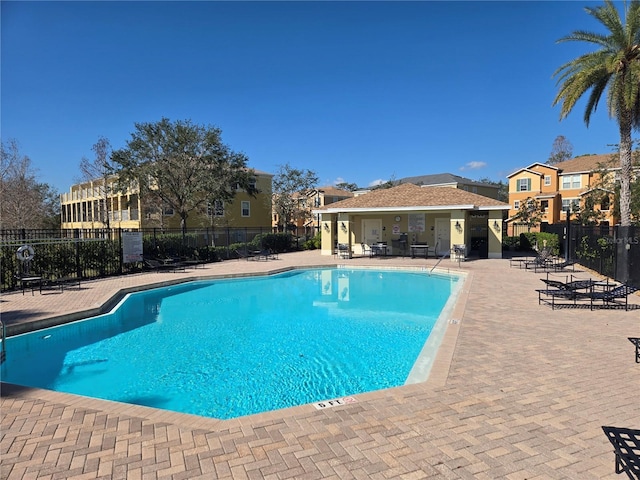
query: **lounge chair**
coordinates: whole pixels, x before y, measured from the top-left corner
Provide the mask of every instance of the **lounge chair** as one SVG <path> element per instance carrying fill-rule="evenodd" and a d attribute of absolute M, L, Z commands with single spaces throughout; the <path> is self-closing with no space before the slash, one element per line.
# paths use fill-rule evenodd
<path fill-rule="evenodd" d="M 539 297 L 539 305 L 544 304 L 549 306 L 553 309 L 563 306 L 577 306 L 577 300 L 580 299 L 585 298 L 586 293 L 567 289 L 539 289 L 537 290 Z M 569 304 L 565 303 L 558 303 L 556 299 L 570 300 L 572 303 Z"/>
<path fill-rule="evenodd" d="M 275 253 L 274 253 L 269 249 L 264 248 L 261 250 L 256 252 L 254 257 L 258 260 L 264 259 L 265 261 L 271 259 L 276 259 L 277 257 Z"/>
<path fill-rule="evenodd" d="M 234 252 L 237 256 L 238 259 L 245 258 L 247 261 L 255 258 L 258 252 L 253 250 L 249 250 L 249 249 L 245 247 L 246 248 L 242 248 L 234 250 Z"/>
<path fill-rule="evenodd" d="M 362 256 L 367 256 L 371 257 L 372 255 L 372 250 L 366 243 L 362 242 L 361 245 L 361 252 Z"/>
<path fill-rule="evenodd" d="M 640 338 L 636 337 L 630 337 L 628 338 L 631 343 L 635 345 L 635 359 L 636 363 L 640 363 Z"/>
<path fill-rule="evenodd" d="M 148 269 L 154 271 L 175 271 L 179 269 L 185 270 L 185 265 L 179 262 L 173 262 L 162 261 L 155 259 L 144 259 L 144 266 Z"/>
<path fill-rule="evenodd" d="M 545 246 L 538 254 L 536 257 L 532 257 L 510 258 L 510 266 L 516 265 L 520 268 L 527 268 L 530 266 L 534 266 L 538 264 L 542 264 L 543 260 L 545 260 L 551 256 L 551 250 Z"/>
<path fill-rule="evenodd" d="M 596 283 L 593 279 L 579 280 L 573 280 L 569 282 L 564 282 L 547 278 L 541 280 L 550 287 L 556 288 L 557 290 L 573 291 L 592 288 Z"/>
<path fill-rule="evenodd" d="M 609 307 L 624 306 L 625 311 L 629 309 L 628 298 L 629 295 L 639 290 L 638 288 L 627 284 L 623 284 L 611 289 L 599 291 L 593 290 L 586 294 L 590 300 L 590 306 L 592 310 L 594 307 Z M 602 301 L 602 304 L 598 305 L 593 302 Z"/>
<path fill-rule="evenodd" d="M 530 260 L 526 260 L 523 262 L 525 270 L 526 269 L 532 268 L 537 271 L 537 269 L 542 268 L 546 268 L 553 263 L 553 259 L 551 249 L 543 248 L 537 257 Z"/>
<path fill-rule="evenodd" d="M 614 448 L 615 460 L 615 474 L 626 473 L 631 480 L 640 479 L 640 430 L 636 430 L 606 426 L 602 426 L 603 430 Z"/>
<path fill-rule="evenodd" d="M 565 261 L 554 263 L 548 266 L 555 271 L 557 271 L 556 272 L 565 270 L 569 268 L 573 271 L 575 270 L 575 264 L 578 262 L 575 260 L 563 260 Z"/>
<path fill-rule="evenodd" d="M 540 270 L 549 272 L 547 271 L 561 272 L 570 269 L 570 271 L 575 271 L 575 264 L 578 263 L 574 260 L 568 260 L 560 261 L 556 257 L 552 257 L 544 261 L 538 262 L 533 264 L 534 271 L 537 272 Z"/>

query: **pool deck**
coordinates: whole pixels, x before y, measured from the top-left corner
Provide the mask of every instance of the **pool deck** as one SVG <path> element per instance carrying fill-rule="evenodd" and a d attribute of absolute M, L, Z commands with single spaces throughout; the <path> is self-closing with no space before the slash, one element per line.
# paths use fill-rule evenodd
<path fill-rule="evenodd" d="M 640 364 L 635 362 L 635 348 L 628 338 L 640 337 L 640 296 L 631 296 L 632 311 L 540 307 L 535 289 L 543 288 L 542 274 L 510 267 L 508 259 L 455 262 L 444 260 L 438 268 L 467 273 L 465 285 L 458 299 L 427 382 L 356 395 L 356 403 L 319 410 L 309 405 L 223 421 L 36 389 L 2 384 L 0 439 L 0 479 L 197 479 L 227 478 L 240 479 L 436 479 L 616 479 L 613 450 L 601 426 L 640 429 Z M 276 261 L 227 261 L 184 272 L 145 273 L 88 282 L 66 290 L 2 294 L 0 305 L 2 319 L 11 332 L 23 331 L 56 317 L 56 322 L 76 318 L 79 312 L 96 312 L 119 291 L 185 279 L 264 272 L 297 266 L 353 265 L 434 267 L 436 259 L 384 258 L 335 259 L 313 251 L 280 255 Z"/>

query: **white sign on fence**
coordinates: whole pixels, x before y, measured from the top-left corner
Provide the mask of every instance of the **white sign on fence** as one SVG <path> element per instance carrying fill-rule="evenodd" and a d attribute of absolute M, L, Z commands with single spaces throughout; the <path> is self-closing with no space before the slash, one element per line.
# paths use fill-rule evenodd
<path fill-rule="evenodd" d="M 143 247 L 142 232 L 122 232 L 123 248 L 123 263 L 130 263 L 141 262 L 143 259 Z"/>

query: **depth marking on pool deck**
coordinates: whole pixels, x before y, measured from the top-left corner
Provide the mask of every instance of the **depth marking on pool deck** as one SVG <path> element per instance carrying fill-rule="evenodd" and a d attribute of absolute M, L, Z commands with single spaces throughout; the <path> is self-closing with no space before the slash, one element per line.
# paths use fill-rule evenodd
<path fill-rule="evenodd" d="M 336 399 L 313 403 L 314 407 L 319 410 L 322 409 L 335 407 L 344 405 L 348 404 L 357 403 L 357 400 L 353 397 L 344 397 Z"/>

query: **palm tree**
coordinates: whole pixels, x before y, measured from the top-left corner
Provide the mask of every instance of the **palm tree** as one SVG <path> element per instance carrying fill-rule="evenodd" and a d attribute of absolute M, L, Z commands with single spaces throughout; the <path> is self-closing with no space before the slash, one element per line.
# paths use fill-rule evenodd
<path fill-rule="evenodd" d="M 599 49 L 581 56 L 561 66 L 553 75 L 558 77 L 559 91 L 552 105 L 561 104 L 561 119 L 566 118 L 583 94 L 590 90 L 589 96 L 584 116 L 584 120 L 588 128 L 591 115 L 596 110 L 603 92 L 607 89 L 607 105 L 610 118 L 615 118 L 619 126 L 620 140 L 619 145 L 620 167 L 620 204 L 621 226 L 631 226 L 630 205 L 630 184 L 632 172 L 632 129 L 640 127 L 640 0 L 633 0 L 626 7 L 624 24 L 621 19 L 618 11 L 611 0 L 605 0 L 604 5 L 593 8 L 585 8 L 586 12 L 597 20 L 608 30 L 607 34 L 576 31 L 558 41 L 582 41 L 597 45 Z"/>

